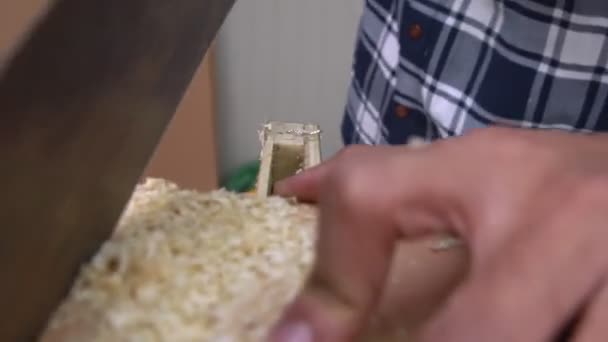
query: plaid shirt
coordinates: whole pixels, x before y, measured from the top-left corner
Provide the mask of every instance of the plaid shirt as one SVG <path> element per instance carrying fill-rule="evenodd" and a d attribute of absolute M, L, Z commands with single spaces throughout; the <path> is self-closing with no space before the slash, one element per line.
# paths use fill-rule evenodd
<path fill-rule="evenodd" d="M 403 144 L 412 136 L 424 137 L 428 140 L 462 134 L 474 128 L 497 124 L 528 128 L 551 128 L 587 132 L 608 130 L 608 0 L 366 0 L 365 10 L 361 20 L 354 58 L 352 77 L 342 129 L 344 143 L 383 144 Z"/>

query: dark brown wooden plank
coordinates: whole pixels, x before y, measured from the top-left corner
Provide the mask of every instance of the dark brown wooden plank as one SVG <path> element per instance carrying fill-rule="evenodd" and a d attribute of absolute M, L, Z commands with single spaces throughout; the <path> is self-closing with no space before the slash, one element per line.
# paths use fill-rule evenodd
<path fill-rule="evenodd" d="M 3 228 L 0 240 L 0 304 L 3 314 L 0 324 L 0 341 L 19 341 L 33 339 L 39 334 L 49 315 L 64 295 L 81 263 L 91 256 L 108 236 L 171 118 L 204 54 L 235 0 L 59 0 L 54 2 L 14 56 L 0 77 L 0 177 L 3 186 L 0 192 L 0 222 Z"/>

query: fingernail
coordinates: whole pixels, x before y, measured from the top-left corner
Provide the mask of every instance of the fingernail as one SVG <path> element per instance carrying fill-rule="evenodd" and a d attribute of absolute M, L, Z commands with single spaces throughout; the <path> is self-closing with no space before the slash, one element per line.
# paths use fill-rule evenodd
<path fill-rule="evenodd" d="M 270 342 L 313 342 L 313 335 L 311 327 L 307 324 L 303 322 L 289 323 L 289 322 L 280 325 L 272 331 Z"/>

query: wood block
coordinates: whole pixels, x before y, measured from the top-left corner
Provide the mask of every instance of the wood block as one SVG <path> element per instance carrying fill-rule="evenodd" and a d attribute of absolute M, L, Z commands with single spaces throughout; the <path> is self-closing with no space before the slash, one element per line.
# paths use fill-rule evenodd
<path fill-rule="evenodd" d="M 260 133 L 260 137 L 262 141 L 261 162 L 256 189 L 258 196 L 265 197 L 271 195 L 274 183 L 320 163 L 321 162 L 320 141 L 320 129 L 318 125 L 312 124 L 275 122 L 268 122 Z"/>

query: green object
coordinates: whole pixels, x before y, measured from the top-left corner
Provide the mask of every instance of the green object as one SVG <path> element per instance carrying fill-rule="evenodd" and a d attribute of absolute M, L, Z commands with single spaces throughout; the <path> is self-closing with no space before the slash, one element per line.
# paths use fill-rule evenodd
<path fill-rule="evenodd" d="M 260 166 L 260 161 L 256 160 L 245 164 L 234 171 L 228 176 L 222 185 L 226 190 L 237 192 L 247 192 L 251 190 L 255 187 Z"/>

